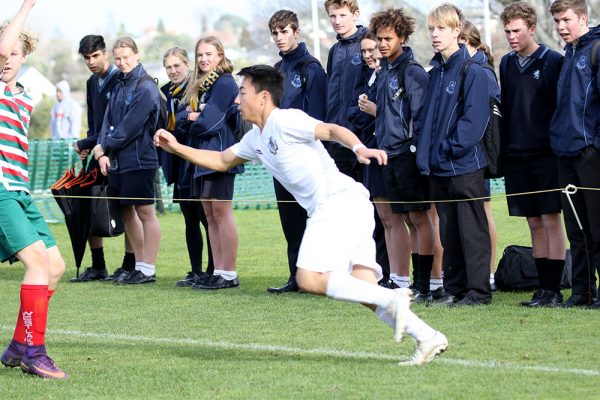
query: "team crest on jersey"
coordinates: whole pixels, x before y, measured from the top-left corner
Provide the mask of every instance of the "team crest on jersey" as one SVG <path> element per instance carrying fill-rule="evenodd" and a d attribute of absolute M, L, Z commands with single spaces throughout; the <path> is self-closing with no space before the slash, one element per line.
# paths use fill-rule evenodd
<path fill-rule="evenodd" d="M 455 93 L 457 83 L 455 81 L 451 81 L 447 87 L 446 90 L 447 93 L 451 95 Z"/>
<path fill-rule="evenodd" d="M 576 65 L 579 70 L 583 70 L 586 68 L 587 64 L 587 59 L 585 56 L 581 56 L 581 57 L 577 63 Z"/>
<path fill-rule="evenodd" d="M 399 88 L 399 84 L 397 76 L 393 76 L 390 80 L 389 83 L 389 87 L 392 91 L 396 92 Z"/>
<path fill-rule="evenodd" d="M 128 93 L 125 101 L 126 105 L 132 104 L 131 103 L 133 99 L 133 93 Z"/>
<path fill-rule="evenodd" d="M 537 70 L 533 72 L 533 77 L 534 79 L 539 80 L 541 76 L 541 74 L 540 70 Z"/>
<path fill-rule="evenodd" d="M 351 64 L 357 66 L 362 64 L 362 57 L 360 53 L 356 53 L 353 57 L 351 61 Z"/>
<path fill-rule="evenodd" d="M 301 88 L 302 84 L 302 81 L 300 75 L 296 74 L 295 74 L 293 78 L 291 83 L 293 87 L 297 88 Z"/>
<path fill-rule="evenodd" d="M 278 146 L 275 140 L 271 137 L 269 139 L 268 148 L 271 153 L 271 154 L 276 155 L 278 150 Z"/>

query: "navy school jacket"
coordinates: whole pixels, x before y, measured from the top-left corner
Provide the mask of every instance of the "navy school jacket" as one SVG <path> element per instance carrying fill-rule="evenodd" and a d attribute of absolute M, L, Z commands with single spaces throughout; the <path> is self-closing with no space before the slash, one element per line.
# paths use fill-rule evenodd
<path fill-rule="evenodd" d="M 600 67 L 596 76 L 592 76 L 591 59 L 591 50 L 594 42 L 600 39 L 600 26 L 591 29 L 588 33 L 579 38 L 577 46 L 570 44 L 565 45 L 565 55 L 558 82 L 557 97 L 557 108 L 550 126 L 550 135 L 551 147 L 557 156 L 573 156 L 578 154 L 580 150 L 593 145 L 596 149 L 600 149 Z M 600 50 L 597 57 L 600 58 Z"/>
<path fill-rule="evenodd" d="M 360 41 L 367 31 L 366 27 L 358 26 L 358 31 L 353 35 L 347 38 L 342 38 L 338 35 L 338 42 L 333 45 L 329 52 L 327 67 L 327 107 L 326 122 L 333 123 L 343 126 L 354 132 L 356 130 L 349 119 L 348 110 L 358 102 L 358 96 L 363 92 L 362 71 L 363 62 L 360 47 Z"/>
<path fill-rule="evenodd" d="M 405 71 L 404 95 L 396 95 L 399 89 L 398 68 L 405 60 L 414 60 L 413 51 L 408 47 L 404 47 L 403 52 L 394 62 L 390 63 L 384 58 L 381 62 L 381 71 L 378 78 L 377 99 L 376 133 L 378 148 L 386 151 L 389 157 L 394 157 L 409 151 L 411 144 L 416 143 L 420 131 L 422 114 L 429 83 L 429 76 L 421 66 L 415 63 L 408 65 Z"/>
<path fill-rule="evenodd" d="M 234 132 L 234 118 L 230 118 L 237 107 L 234 102 L 239 92 L 238 86 L 231 74 L 227 73 L 220 76 L 214 83 L 208 92 L 203 95 L 202 103 L 206 105 L 197 120 L 193 122 L 187 120 L 188 113 L 183 105 L 177 115 L 176 137 L 181 141 L 194 148 L 215 151 L 223 151 L 236 143 Z M 193 178 L 195 178 L 216 172 L 199 166 L 194 166 Z M 227 172 L 235 174 L 241 173 L 245 170 L 240 164 Z"/>
<path fill-rule="evenodd" d="M 104 77 L 102 77 L 102 83 L 99 78 L 95 73 L 86 81 L 86 93 L 87 115 L 88 129 L 86 137 L 77 141 L 78 148 L 82 150 L 87 149 L 92 149 L 97 143 L 100 131 L 101 131 L 105 113 L 114 88 L 118 80 L 119 70 L 112 64 Z"/>
<path fill-rule="evenodd" d="M 128 74 L 119 73 L 118 80 L 106 110 L 98 142 L 102 145 L 111 160 L 111 173 L 122 173 L 141 170 L 154 169 L 158 167 L 158 159 L 156 149 L 153 143 L 153 137 L 160 110 L 160 98 L 159 90 L 154 81 L 150 79 L 139 82 L 146 73 L 141 63 Z"/>
<path fill-rule="evenodd" d="M 354 107 L 358 110 L 355 112 L 351 112 L 352 118 L 351 122 L 355 127 L 355 133 L 364 145 L 374 148 L 377 146 L 375 139 L 375 117 L 359 110 L 358 103 Z M 373 69 L 369 68 L 367 64 L 364 62 L 361 74 L 362 76 L 361 80 L 364 88 L 361 90 L 361 94 L 366 94 L 369 100 L 376 103 L 376 96 L 378 76 Z"/>
<path fill-rule="evenodd" d="M 472 64 L 467 70 L 464 82 L 464 101 L 459 101 L 459 86 L 461 82 L 460 71 L 463 64 L 470 56 L 465 46 L 461 44 L 459 49 L 444 63 L 440 54 L 436 54 L 431 62 L 433 69 L 430 73 L 431 77 L 425 103 L 425 110 L 417 145 L 417 164 L 422 174 L 440 176 L 455 176 L 464 175 L 486 167 L 487 162 L 480 143 L 489 119 L 489 96 L 488 79 L 483 68 L 477 64 Z"/>
<path fill-rule="evenodd" d="M 500 101 L 500 92 L 499 81 L 496 75 L 492 70 L 488 69 L 484 69 L 488 80 L 489 95 L 494 97 Z M 485 53 L 479 48 L 476 53 L 471 57 L 476 61 L 481 64 L 489 64 L 489 60 Z"/>
<path fill-rule="evenodd" d="M 173 184 L 177 185 L 182 181 L 181 176 L 183 172 L 181 166 L 184 160 L 179 157 L 162 150 L 158 149 L 160 163 L 163 171 L 163 174 L 168 185 Z M 168 113 L 177 113 L 180 108 L 181 103 L 188 82 L 187 81 L 181 84 L 185 88 L 175 95 L 169 90 L 171 86 L 170 82 L 162 86 L 160 89 L 166 100 L 166 104 Z M 166 123 L 162 128 L 167 129 Z"/>
<path fill-rule="evenodd" d="M 302 110 L 312 117 L 321 121 L 325 120 L 326 110 L 325 106 L 327 85 L 327 76 L 322 66 L 315 62 L 308 63 L 308 60 L 312 58 L 309 53 L 305 43 L 301 42 L 296 49 L 286 54 L 280 53 L 282 60 L 279 69 L 285 76 L 285 84 L 284 97 L 280 108 L 285 109 L 293 108 Z M 298 65 L 305 62 L 305 70 L 306 76 L 302 76 L 302 72 Z M 303 82 L 303 78 L 306 78 L 306 82 Z"/>

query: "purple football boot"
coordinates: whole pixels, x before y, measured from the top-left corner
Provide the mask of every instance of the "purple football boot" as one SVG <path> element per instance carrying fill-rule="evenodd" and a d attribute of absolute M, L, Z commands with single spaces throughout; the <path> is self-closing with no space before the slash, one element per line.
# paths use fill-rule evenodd
<path fill-rule="evenodd" d="M 45 379 L 56 379 L 60 380 L 67 379 L 68 375 L 63 371 L 56 367 L 53 360 L 46 354 L 45 346 L 36 346 L 28 347 L 22 358 L 20 366 L 23 372 L 44 378 Z"/>
<path fill-rule="evenodd" d="M 0 362 L 7 368 L 11 368 L 20 367 L 22 358 L 26 350 L 26 345 L 18 343 L 14 340 L 12 340 L 8 347 L 5 349 L 0 358 Z"/>

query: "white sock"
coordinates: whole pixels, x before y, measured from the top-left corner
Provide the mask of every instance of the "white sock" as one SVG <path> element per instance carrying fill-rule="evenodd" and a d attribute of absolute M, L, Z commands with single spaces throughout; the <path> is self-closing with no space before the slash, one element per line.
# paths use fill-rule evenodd
<path fill-rule="evenodd" d="M 155 274 L 155 265 L 148 264 L 144 262 L 136 262 L 136 264 L 135 269 L 141 272 L 146 276 L 150 276 Z"/>
<path fill-rule="evenodd" d="M 490 276 L 490 284 L 494 284 L 495 282 L 495 278 L 493 273 L 491 273 Z"/>
<path fill-rule="evenodd" d="M 393 274 L 394 276 L 393 278 L 391 273 L 390 277 L 396 285 L 402 288 L 406 288 L 410 287 L 410 277 L 408 276 L 403 276 L 395 274 Z"/>
<path fill-rule="evenodd" d="M 237 277 L 237 271 L 232 271 L 218 270 L 218 274 L 226 280 L 230 281 L 236 279 Z M 217 274 L 217 270 L 215 270 L 215 274 Z"/>
<path fill-rule="evenodd" d="M 436 290 L 441 287 L 443 287 L 443 279 L 431 278 L 430 281 L 430 290 Z"/>
<path fill-rule="evenodd" d="M 436 331 L 417 316 L 413 312 L 409 310 L 407 316 L 407 334 L 414 338 L 416 341 L 424 341 L 429 340 L 434 337 Z M 375 313 L 379 319 L 385 323 L 393 329 L 396 327 L 393 319 L 386 311 L 385 307 L 377 307 Z"/>
<path fill-rule="evenodd" d="M 330 273 L 326 291 L 327 296 L 331 297 L 337 300 L 353 302 L 364 304 L 372 304 L 382 307 L 386 307 L 394 298 L 396 294 L 393 290 L 384 288 L 356 278 L 346 273 L 334 271 Z"/>

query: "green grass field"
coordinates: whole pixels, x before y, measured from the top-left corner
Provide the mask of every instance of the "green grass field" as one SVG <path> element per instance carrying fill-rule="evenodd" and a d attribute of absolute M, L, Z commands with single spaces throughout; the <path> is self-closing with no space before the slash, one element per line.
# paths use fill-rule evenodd
<path fill-rule="evenodd" d="M 529 399 L 552 398 L 588 399 L 600 398 L 600 315 L 597 311 L 553 309 L 529 310 L 517 304 L 531 293 L 497 293 L 490 307 L 467 309 L 443 309 L 414 306 L 413 310 L 423 319 L 446 334 L 450 342 L 449 351 L 425 367 L 398 367 L 397 361 L 410 355 L 414 346 L 408 338 L 400 345 L 393 343 L 391 331 L 362 306 L 302 294 L 270 295 L 264 290 L 270 285 L 283 283 L 287 277 L 284 243 L 276 210 L 235 212 L 240 236 L 238 271 L 242 288 L 208 293 L 175 287 L 175 282 L 188 272 L 182 217 L 179 213 L 160 217 L 163 240 L 159 256 L 157 284 L 127 287 L 101 283 L 71 284 L 66 281 L 75 274 L 68 237 L 64 225 L 52 226 L 69 269 L 51 304 L 46 345 L 57 364 L 72 375 L 64 382 L 45 381 L 24 375 L 18 370 L 0 369 L 0 399 L 297 399 L 380 399 L 384 398 L 453 399 Z M 22 266 L 0 266 L 0 344 L 9 342 L 16 317 Z M 499 233 L 498 250 L 509 244 L 527 244 L 529 240 L 524 220 L 506 217 L 506 204 L 500 199 L 493 202 Z M 107 258 L 111 270 L 119 266 L 123 253 L 121 237 L 105 241 Z"/>

